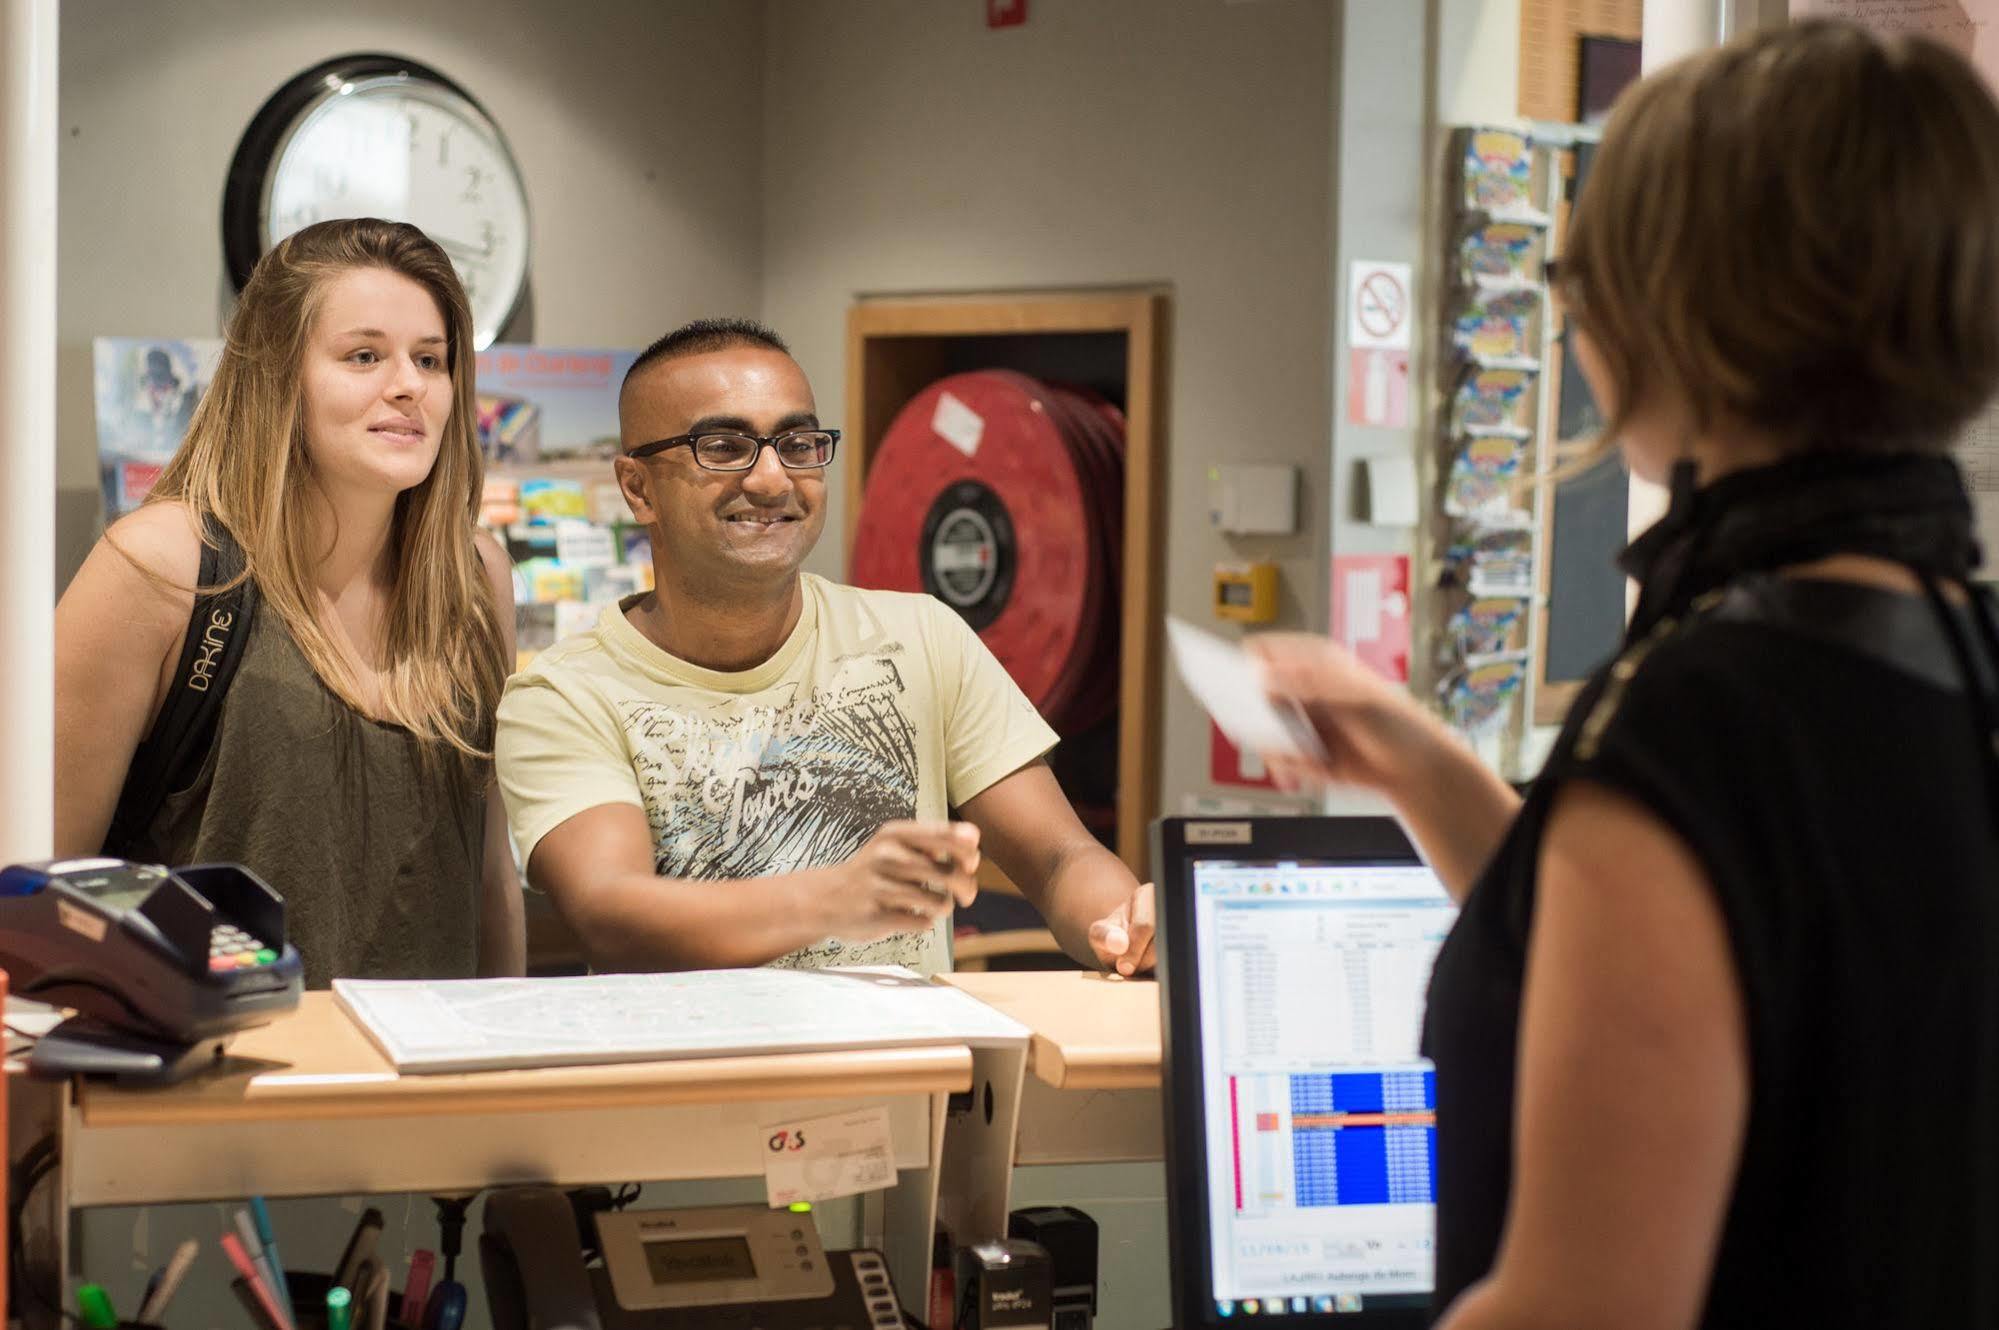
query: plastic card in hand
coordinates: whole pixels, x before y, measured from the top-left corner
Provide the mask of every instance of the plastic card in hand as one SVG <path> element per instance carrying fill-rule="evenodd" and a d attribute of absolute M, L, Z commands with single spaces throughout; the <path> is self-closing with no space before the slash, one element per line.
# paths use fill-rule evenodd
<path fill-rule="evenodd" d="M 898 966 L 808 971 L 763 968 L 659 974 L 619 974 L 553 978 L 410 981 L 334 980 L 335 999 L 400 1072 L 423 1073 L 944 1044 L 1004 1045 L 1025 1043 L 1027 1029 L 956 989 L 930 982 Z"/>
<path fill-rule="evenodd" d="M 1323 761 L 1325 750 L 1297 705 L 1277 703 L 1268 694 L 1261 665 L 1239 646 L 1170 616 L 1167 620 L 1168 641 L 1182 681 L 1237 749 L 1252 754 L 1293 756 Z"/>

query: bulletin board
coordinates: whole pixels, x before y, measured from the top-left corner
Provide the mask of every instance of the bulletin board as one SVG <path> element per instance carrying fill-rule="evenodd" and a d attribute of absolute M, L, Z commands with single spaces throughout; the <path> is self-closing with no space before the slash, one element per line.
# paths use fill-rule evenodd
<path fill-rule="evenodd" d="M 1967 56 L 1991 84 L 1999 88 L 1999 0 L 1790 0 L 1790 14 L 1793 18 L 1820 17 L 1850 19 L 1881 33 L 1922 35 L 1937 40 Z"/>

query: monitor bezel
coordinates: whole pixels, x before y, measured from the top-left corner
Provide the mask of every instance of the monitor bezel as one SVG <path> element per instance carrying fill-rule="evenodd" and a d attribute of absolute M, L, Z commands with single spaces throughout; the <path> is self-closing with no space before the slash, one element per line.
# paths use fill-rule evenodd
<path fill-rule="evenodd" d="M 1162 1026 L 1162 1107 L 1164 1122 L 1170 1269 L 1175 1326 L 1183 1330 L 1232 1330 L 1267 1318 L 1220 1317 L 1214 1296 L 1207 1200 L 1206 1112 L 1202 1086 L 1198 983 L 1193 922 L 1193 866 L 1198 859 L 1297 860 L 1333 864 L 1405 866 L 1424 862 L 1398 823 L 1390 817 L 1168 817 L 1153 823 L 1152 861 L 1157 875 L 1157 959 Z M 1326 1326 L 1347 1330 L 1415 1330 L 1430 1323 L 1428 1298 L 1420 1305 L 1335 1313 L 1284 1313 L 1279 1324 L 1288 1327 Z M 1189 828 L 1202 840 L 1190 845 Z"/>

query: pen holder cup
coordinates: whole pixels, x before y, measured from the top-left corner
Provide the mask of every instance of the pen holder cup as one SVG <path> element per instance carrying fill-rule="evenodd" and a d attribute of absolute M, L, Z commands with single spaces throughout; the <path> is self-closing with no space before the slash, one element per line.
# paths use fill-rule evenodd
<path fill-rule="evenodd" d="M 333 1285 L 333 1277 L 327 1272 L 287 1270 L 285 1277 L 294 1320 L 298 1330 L 327 1330 L 326 1294 Z M 380 1330 L 405 1330 L 400 1317 L 402 1291 L 392 1286 L 389 1291 L 388 1306 L 389 1325 Z M 360 1309 L 357 1301 L 349 1326 L 361 1325 Z"/>

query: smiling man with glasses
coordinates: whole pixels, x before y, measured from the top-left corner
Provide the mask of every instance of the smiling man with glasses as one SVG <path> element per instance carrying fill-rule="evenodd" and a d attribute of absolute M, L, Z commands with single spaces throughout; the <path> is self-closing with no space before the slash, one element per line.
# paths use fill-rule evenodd
<path fill-rule="evenodd" d="M 973 899 L 979 856 L 989 853 L 1038 907 L 1072 956 L 1127 973 L 1151 968 L 1152 894 L 1083 828 L 1042 760 L 1057 738 L 969 627 L 933 597 L 842 587 L 800 570 L 824 528 L 827 476 L 840 435 L 820 422 L 808 380 L 774 332 L 743 320 L 703 320 L 666 335 L 636 360 L 621 390 L 618 481 L 634 516 L 650 533 L 656 590 L 607 608 L 595 629 L 556 645 L 507 685 L 496 742 L 502 791 L 531 882 L 550 894 L 598 970 L 902 963 L 925 973 L 947 968 L 950 909 Z"/>

